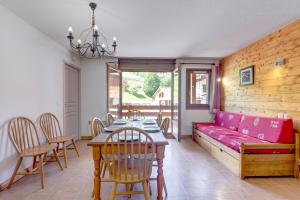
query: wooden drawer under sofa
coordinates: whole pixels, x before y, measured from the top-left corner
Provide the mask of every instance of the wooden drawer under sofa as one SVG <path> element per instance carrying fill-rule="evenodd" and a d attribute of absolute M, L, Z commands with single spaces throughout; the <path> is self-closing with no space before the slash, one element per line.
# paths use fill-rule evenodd
<path fill-rule="evenodd" d="M 193 140 L 197 143 L 212 155 L 216 159 L 223 164 L 242 179 L 246 177 L 263 176 L 290 176 L 299 177 L 299 168 L 298 164 L 299 156 L 299 136 L 300 135 L 296 134 L 296 144 L 242 144 L 241 148 L 240 153 L 230 148 L 208 136 L 193 127 Z M 266 154 L 244 153 L 247 149 L 272 149 L 270 148 L 287 149 L 294 149 L 292 153 L 284 154 Z"/>

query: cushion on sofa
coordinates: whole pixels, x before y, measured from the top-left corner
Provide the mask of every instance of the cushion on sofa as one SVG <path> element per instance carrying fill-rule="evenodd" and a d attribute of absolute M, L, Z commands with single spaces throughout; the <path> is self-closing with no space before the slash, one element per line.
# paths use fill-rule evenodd
<path fill-rule="evenodd" d="M 247 144 L 261 144 L 272 143 L 267 141 L 261 140 L 257 138 L 245 135 L 242 135 L 236 131 L 232 131 L 228 129 L 211 124 L 203 123 L 204 124 L 200 123 L 196 125 L 198 130 L 202 133 L 212 138 L 226 146 L 238 152 L 240 152 L 240 147 L 242 143 Z M 289 153 L 292 151 L 289 149 L 248 149 L 244 152 L 246 153 L 267 154 L 280 153 Z"/>
<path fill-rule="evenodd" d="M 293 124 L 291 119 L 268 118 L 266 117 L 251 116 L 243 115 L 240 124 L 237 131 L 243 135 L 254 137 L 258 139 L 263 140 L 274 143 L 282 143 L 291 144 L 294 142 L 293 129 Z"/>
<path fill-rule="evenodd" d="M 196 125 L 196 129 L 205 134 L 215 139 L 217 137 L 221 134 L 230 134 L 236 135 L 240 134 L 236 131 L 233 131 L 229 129 L 223 127 L 210 123 L 199 123 L 197 124 Z"/>
<path fill-rule="evenodd" d="M 219 126 L 224 127 L 231 130 L 235 131 L 238 130 L 239 125 L 241 118 L 242 114 L 227 112 L 220 111 L 216 113 L 214 120 L 215 120 L 215 124 Z"/>

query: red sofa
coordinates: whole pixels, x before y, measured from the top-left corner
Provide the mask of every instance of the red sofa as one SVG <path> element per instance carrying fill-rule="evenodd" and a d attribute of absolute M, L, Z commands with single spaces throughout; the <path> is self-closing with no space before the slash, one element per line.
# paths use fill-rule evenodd
<path fill-rule="evenodd" d="M 227 162 L 228 160 L 224 154 L 225 153 L 234 158 L 239 162 L 239 167 L 235 166 L 233 171 L 238 173 L 243 178 L 246 176 L 263 176 L 296 175 L 296 159 L 297 161 L 296 152 L 299 149 L 295 143 L 295 135 L 293 129 L 293 123 L 291 119 L 284 119 L 263 117 L 244 115 L 236 113 L 224 112 L 217 112 L 215 116 L 214 123 L 193 123 L 193 139 L 210 151 L 214 151 L 214 154 L 217 159 L 222 155 L 222 161 Z M 254 159 L 253 163 L 258 162 L 262 162 L 261 158 L 267 160 L 277 159 L 276 156 L 283 158 L 278 160 L 278 163 L 272 162 L 260 168 L 266 168 L 271 165 L 288 161 L 288 165 L 282 165 L 281 167 L 286 168 L 286 172 L 281 169 L 275 170 L 274 168 L 271 173 L 263 169 L 262 172 L 256 171 L 251 168 L 250 172 L 244 169 L 245 163 L 241 163 L 243 159 Z M 220 150 L 220 155 L 213 149 L 216 148 Z"/>

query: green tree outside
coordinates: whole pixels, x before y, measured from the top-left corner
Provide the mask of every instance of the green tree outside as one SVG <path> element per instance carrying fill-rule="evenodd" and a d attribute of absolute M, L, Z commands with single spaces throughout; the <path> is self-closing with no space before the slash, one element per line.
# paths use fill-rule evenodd
<path fill-rule="evenodd" d="M 143 85 L 143 90 L 148 97 L 152 97 L 158 88 L 159 88 L 160 84 L 160 77 L 155 73 L 147 73 L 147 75 L 145 77 Z"/>
<path fill-rule="evenodd" d="M 171 77 L 169 76 L 162 76 L 160 79 L 160 86 L 167 87 L 171 87 L 171 83 L 172 85 L 171 81 Z"/>

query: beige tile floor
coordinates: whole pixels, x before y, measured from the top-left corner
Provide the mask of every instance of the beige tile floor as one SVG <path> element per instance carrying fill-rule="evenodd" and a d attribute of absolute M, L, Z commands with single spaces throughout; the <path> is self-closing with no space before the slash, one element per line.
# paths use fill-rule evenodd
<path fill-rule="evenodd" d="M 300 200 L 300 180 L 292 178 L 250 178 L 241 180 L 203 150 L 190 139 L 184 139 L 181 144 L 171 139 L 166 151 L 166 156 L 164 164 L 164 169 L 167 186 L 169 191 L 168 200 L 247 200 L 272 200 L 291 199 Z M 0 200 L 58 200 L 62 199 L 67 200 L 90 200 L 92 189 L 93 166 L 90 147 L 87 147 L 86 142 L 82 141 L 78 144 L 81 156 L 79 160 L 73 152 L 69 152 L 69 167 L 62 172 L 59 171 L 55 163 L 50 163 L 45 166 L 45 173 L 46 185 L 44 190 L 40 190 L 40 181 L 38 175 L 32 176 L 28 176 L 15 183 L 10 190 L 6 190 L 0 193 Z M 102 199 L 107 200 L 110 194 L 111 184 L 103 183 Z M 153 193 L 151 199 L 156 199 L 156 193 L 155 182 L 151 182 Z M 143 199 L 143 196 L 136 196 L 132 199 Z M 124 196 L 119 199 L 127 199 Z M 120 190 L 125 189 L 121 186 Z"/>

